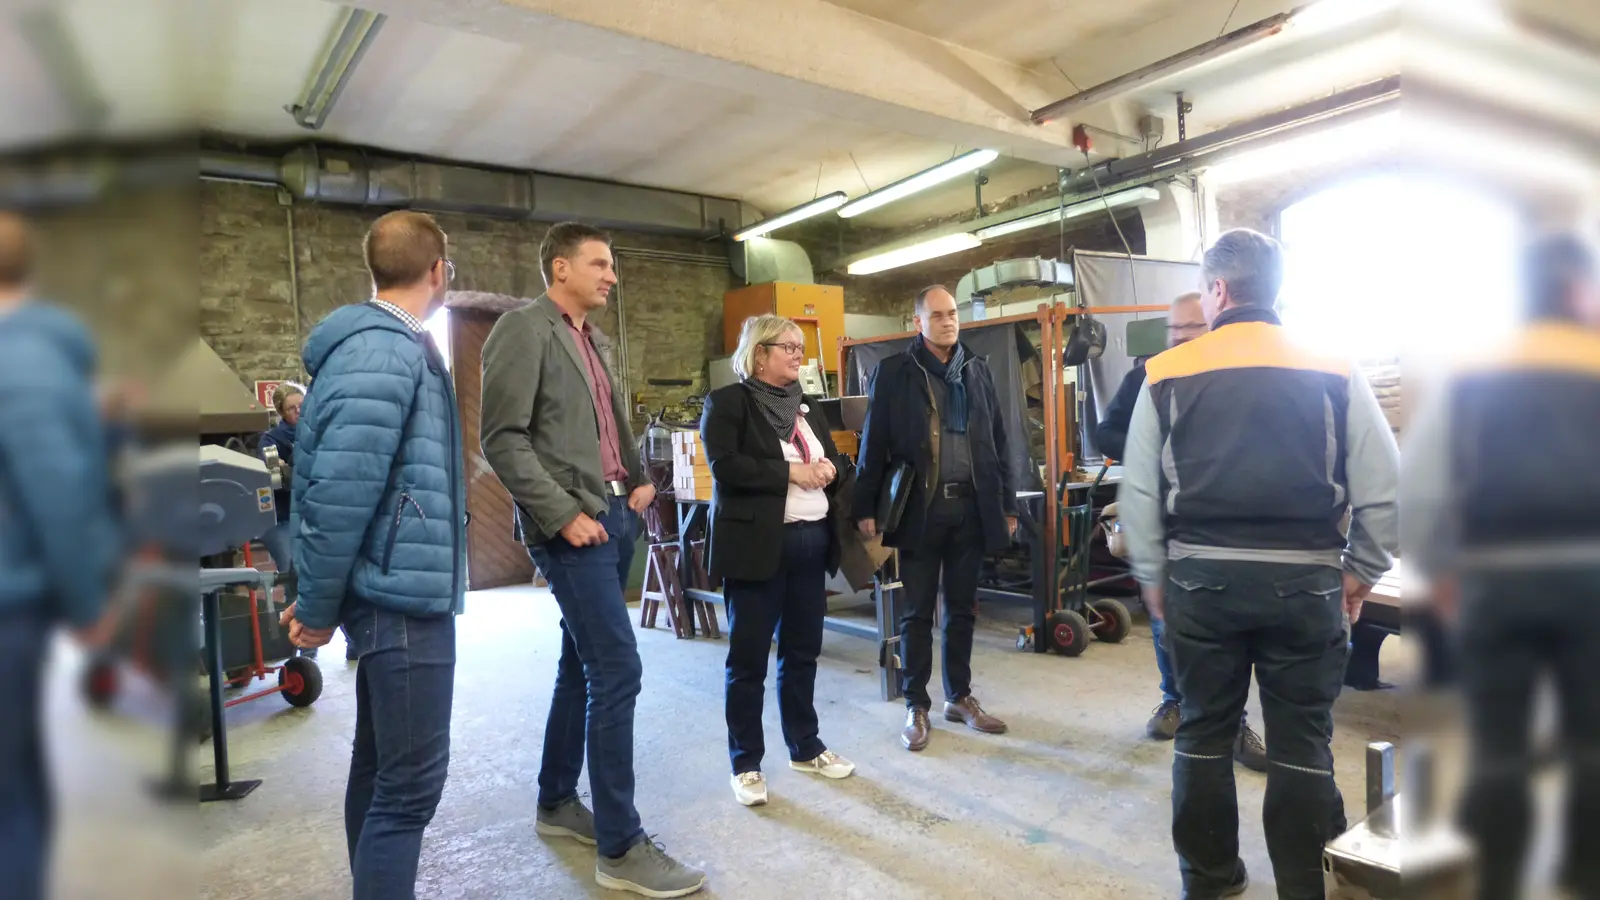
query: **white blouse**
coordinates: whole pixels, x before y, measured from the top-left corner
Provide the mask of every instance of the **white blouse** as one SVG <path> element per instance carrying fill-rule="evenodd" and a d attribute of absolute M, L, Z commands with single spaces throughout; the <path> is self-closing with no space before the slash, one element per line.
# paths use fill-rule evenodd
<path fill-rule="evenodd" d="M 824 489 L 804 489 L 790 481 L 788 488 L 784 519 L 785 523 L 804 521 L 819 521 L 827 517 L 828 500 Z M 803 405 L 794 436 L 803 440 L 809 453 L 810 461 L 815 462 L 823 458 L 824 451 L 804 415 L 807 407 Z M 790 463 L 801 463 L 805 462 L 794 440 L 779 440 L 785 460 Z"/>

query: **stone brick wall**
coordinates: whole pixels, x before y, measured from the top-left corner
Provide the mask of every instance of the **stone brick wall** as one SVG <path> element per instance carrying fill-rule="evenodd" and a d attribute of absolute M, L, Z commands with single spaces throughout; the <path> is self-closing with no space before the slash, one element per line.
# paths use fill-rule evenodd
<path fill-rule="evenodd" d="M 361 238 L 377 213 L 371 210 L 313 204 L 295 204 L 292 248 L 286 206 L 280 204 L 276 189 L 207 181 L 200 190 L 199 332 L 246 383 L 299 375 L 299 349 L 307 332 L 338 305 L 365 300 L 371 290 L 361 257 Z M 720 353 L 722 295 L 735 284 L 717 245 L 691 239 L 620 231 L 615 236 L 621 279 L 619 295 L 627 331 L 619 330 L 619 302 L 614 301 L 599 322 L 601 329 L 627 342 L 629 386 L 650 409 L 677 402 L 695 392 L 696 386 L 650 386 L 648 379 L 690 379 L 703 386 L 704 360 Z M 537 251 L 547 224 L 442 214 L 436 218 L 450 236 L 457 288 L 535 297 L 543 290 Z M 629 256 L 629 248 L 716 257 L 725 263 L 717 267 Z M 293 310 L 296 287 L 300 312 L 298 324 Z"/>

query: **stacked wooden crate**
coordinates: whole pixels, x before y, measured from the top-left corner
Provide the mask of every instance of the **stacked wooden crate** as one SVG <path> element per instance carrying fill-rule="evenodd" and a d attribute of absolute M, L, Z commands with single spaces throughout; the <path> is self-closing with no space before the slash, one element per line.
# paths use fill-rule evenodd
<path fill-rule="evenodd" d="M 709 501 L 712 496 L 712 477 L 699 434 L 691 431 L 677 431 L 672 433 L 673 449 L 673 486 L 677 500 L 698 500 Z"/>

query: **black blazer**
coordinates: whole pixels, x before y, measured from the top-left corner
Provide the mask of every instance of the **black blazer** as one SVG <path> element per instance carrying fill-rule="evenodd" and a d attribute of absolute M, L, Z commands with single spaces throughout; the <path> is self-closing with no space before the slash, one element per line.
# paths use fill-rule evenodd
<path fill-rule="evenodd" d="M 745 580 L 765 580 L 778 571 L 783 541 L 784 515 L 789 484 L 789 463 L 784 459 L 780 439 L 742 382 L 717 389 L 706 397 L 700 431 L 714 482 L 707 537 L 707 567 L 712 576 Z M 840 457 L 816 398 L 807 397 L 806 419 L 828 458 L 842 474 L 848 462 Z M 837 571 L 840 550 L 832 528 L 826 570 Z M 835 509 L 834 496 L 839 478 L 827 487 L 830 523 Z"/>

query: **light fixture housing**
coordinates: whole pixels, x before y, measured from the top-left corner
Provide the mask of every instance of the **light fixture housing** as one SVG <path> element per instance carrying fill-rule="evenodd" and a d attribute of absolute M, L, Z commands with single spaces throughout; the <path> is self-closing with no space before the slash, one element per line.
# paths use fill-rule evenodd
<path fill-rule="evenodd" d="M 1042 226 L 1112 208 L 1137 205 L 1158 200 L 1161 196 L 1157 189 L 1145 186 L 1111 193 L 1102 198 L 1094 198 L 978 229 L 974 233 L 979 239 L 986 240 Z"/>
<path fill-rule="evenodd" d="M 991 149 L 978 149 L 955 157 L 862 196 L 844 206 L 838 213 L 841 217 L 850 218 L 880 207 L 982 167 L 994 161 L 999 155 L 998 151 Z"/>
<path fill-rule="evenodd" d="M 742 229 L 734 234 L 733 238 L 736 242 L 763 235 L 777 229 L 835 209 L 846 203 L 848 198 L 844 192 L 836 191 L 812 201 L 792 208 Z"/>
<path fill-rule="evenodd" d="M 298 125 L 309 130 L 321 129 L 361 60 L 370 47 L 386 19 L 386 15 L 351 7 L 343 7 L 327 39 L 317 64 L 310 73 L 298 99 L 286 108 Z"/>
<path fill-rule="evenodd" d="M 961 251 L 976 248 L 982 244 L 982 240 L 973 233 L 958 232 L 882 253 L 850 263 L 846 268 L 849 275 L 871 274 Z"/>

